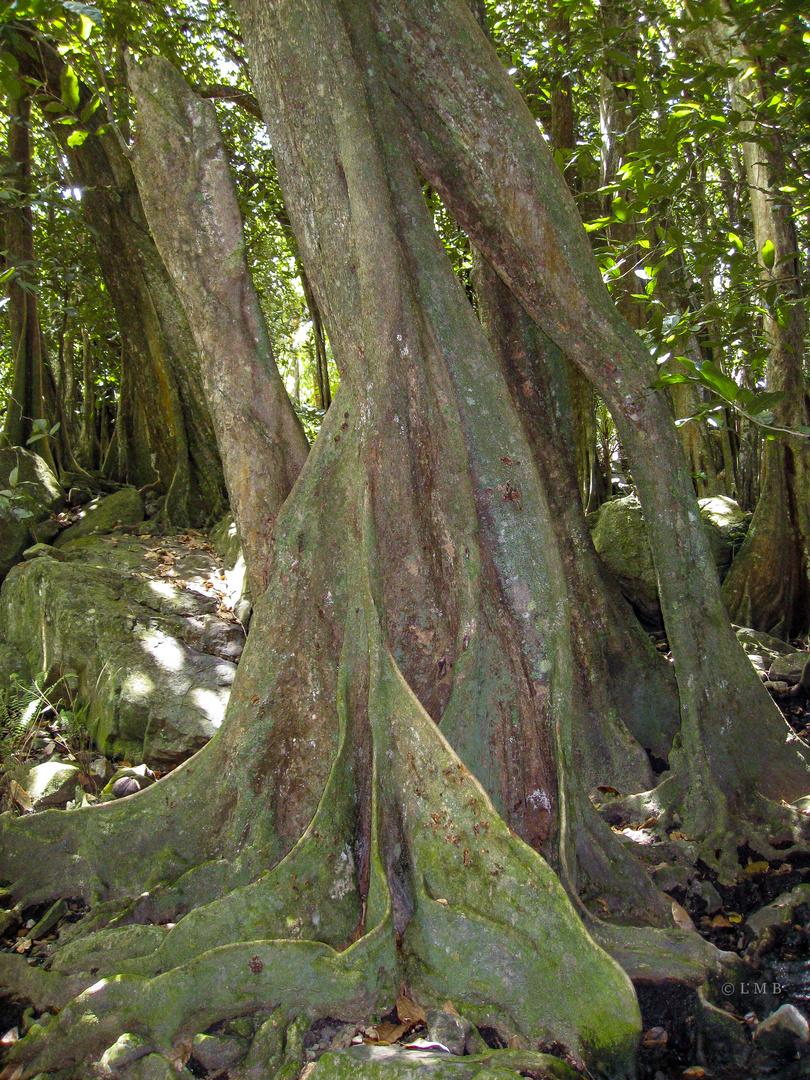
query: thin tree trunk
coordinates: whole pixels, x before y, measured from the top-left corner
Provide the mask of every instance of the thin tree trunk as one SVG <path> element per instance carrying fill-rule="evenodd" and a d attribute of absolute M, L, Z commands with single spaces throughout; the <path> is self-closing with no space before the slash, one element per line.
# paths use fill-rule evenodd
<path fill-rule="evenodd" d="M 130 79 L 138 108 L 138 127 L 133 166 L 152 233 L 184 306 L 199 352 L 206 395 L 213 419 L 232 507 L 255 599 L 266 589 L 272 530 L 280 508 L 296 480 L 308 452 L 307 440 L 276 368 L 266 324 L 245 256 L 242 220 L 213 106 L 195 97 L 177 71 L 164 59 L 155 57 L 140 67 L 130 63 Z M 186 176 L 189 187 L 178 188 L 176 176 Z M 193 250 L 188 247 L 188 236 L 197 237 Z"/>
<path fill-rule="evenodd" d="M 31 191 L 30 97 L 25 94 L 9 101 L 9 157 L 14 169 L 14 205 L 7 208 L 5 214 L 7 264 L 17 267 L 17 272 L 9 281 L 8 319 L 13 361 L 12 384 L 1 440 L 5 446 L 26 446 L 34 430 L 34 421 L 47 419 L 44 408 L 42 340 L 37 301 L 33 225 L 33 217 L 30 203 Z M 55 464 L 48 438 L 39 438 L 30 446 L 55 470 Z"/>
<path fill-rule="evenodd" d="M 221 515 L 226 500 L 223 474 L 190 328 L 149 232 L 129 162 L 112 132 L 91 136 L 80 146 L 67 146 L 69 128 L 54 121 L 57 114 L 45 112 L 69 162 L 74 182 L 83 189 L 82 212 L 98 251 L 101 270 L 114 307 L 122 338 L 121 381 L 132 389 L 121 394 L 122 413 L 117 420 L 120 471 L 117 478 L 140 486 L 160 481 L 166 494 L 166 516 L 177 525 L 198 523 Z M 37 39 L 34 50 L 17 50 L 21 72 L 42 84 L 43 104 L 61 100 L 62 57 L 43 40 Z M 90 103 L 93 94 L 80 83 L 80 110 Z M 89 122 L 95 123 L 101 109 Z"/>

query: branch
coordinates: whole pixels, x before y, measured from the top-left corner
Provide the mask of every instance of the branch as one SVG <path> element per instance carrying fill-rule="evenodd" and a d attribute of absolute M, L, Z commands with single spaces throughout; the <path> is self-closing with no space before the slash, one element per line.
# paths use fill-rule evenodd
<path fill-rule="evenodd" d="M 262 122 L 263 116 L 257 100 L 250 92 L 225 84 L 213 84 L 193 87 L 194 91 L 200 98 L 227 101 L 239 106 L 256 119 Z"/>

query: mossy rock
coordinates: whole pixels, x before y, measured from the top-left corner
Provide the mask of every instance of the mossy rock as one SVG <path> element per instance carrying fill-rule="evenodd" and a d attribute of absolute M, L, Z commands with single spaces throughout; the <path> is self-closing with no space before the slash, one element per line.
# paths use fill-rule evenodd
<path fill-rule="evenodd" d="M 460 1057 L 445 1053 L 408 1050 L 401 1045 L 385 1046 L 357 1045 L 344 1050 L 326 1053 L 320 1058 L 310 1076 L 311 1080 L 497 1080 L 503 1080 L 529 1074 L 537 1080 L 582 1080 L 582 1075 L 562 1060 L 545 1054 L 505 1050 Z"/>

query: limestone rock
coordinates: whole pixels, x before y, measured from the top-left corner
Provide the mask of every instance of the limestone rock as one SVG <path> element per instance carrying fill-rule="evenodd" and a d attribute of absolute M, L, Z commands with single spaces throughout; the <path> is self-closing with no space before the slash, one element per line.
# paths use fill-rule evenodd
<path fill-rule="evenodd" d="M 92 535 L 111 533 L 116 528 L 138 525 L 144 518 L 144 505 L 140 494 L 135 487 L 125 487 L 109 495 L 96 497 L 84 507 L 77 522 L 62 532 L 55 542 L 55 546 L 60 547 L 72 540 Z"/>
<path fill-rule="evenodd" d="M 734 630 L 738 640 L 757 671 L 764 675 L 768 673 L 774 663 L 784 658 L 803 657 L 806 661 L 808 654 L 797 650 L 784 642 L 765 633 L 746 627 L 735 626 Z M 789 663 L 799 663 L 790 659 Z"/>
<path fill-rule="evenodd" d="M 787 1004 L 782 1006 L 758 1025 L 754 1032 L 753 1039 L 757 1049 L 768 1056 L 790 1061 L 799 1055 L 803 1056 L 810 1052 L 810 1026 L 801 1012 L 793 1005 Z"/>
<path fill-rule="evenodd" d="M 29 767 L 20 784 L 29 795 L 33 808 L 39 810 L 51 807 L 63 807 L 73 798 L 80 771 L 76 766 L 58 761 L 49 761 Z"/>
<path fill-rule="evenodd" d="M 442 1011 L 432 1011 L 427 1014 L 428 1039 L 432 1042 L 438 1043 L 446 1047 L 452 1054 L 460 1056 L 465 1053 L 467 1041 L 473 1033 L 473 1026 L 463 1017 Z"/>
<path fill-rule="evenodd" d="M 810 903 L 810 884 L 800 884 L 793 889 L 780 895 L 771 903 L 757 910 L 747 918 L 747 925 L 759 938 L 767 928 L 774 926 L 788 926 L 791 922 L 795 908 L 802 904 Z"/>
<path fill-rule="evenodd" d="M 108 757 L 140 762 L 162 769 L 177 765 L 207 742 L 222 723 L 236 665 L 204 651 L 205 627 L 203 617 L 216 609 L 217 599 L 179 586 L 167 580 L 141 578 L 143 552 L 100 536 L 63 545 L 64 562 L 41 557 L 14 567 L 6 579 L 0 598 L 0 635 L 10 655 L 21 654 L 24 668 L 33 673 L 47 668 L 79 674 L 79 700 L 88 703 L 88 723 L 97 748 Z"/>
<path fill-rule="evenodd" d="M 0 489 L 11 491 L 11 496 L 4 496 L 0 509 L 0 579 L 18 562 L 24 550 L 31 545 L 31 527 L 47 519 L 64 505 L 64 496 L 56 478 L 44 461 L 37 455 L 20 448 L 0 449 Z"/>
<path fill-rule="evenodd" d="M 50 544 L 42 543 L 37 543 L 24 550 L 22 554 L 25 561 L 29 561 L 37 557 L 59 558 L 59 554 Z"/>
<path fill-rule="evenodd" d="M 221 1036 L 204 1034 L 197 1034 L 193 1041 L 191 1053 L 193 1060 L 208 1072 L 213 1072 L 225 1069 L 239 1061 L 246 1056 L 250 1045 L 247 1039 L 233 1035 L 225 1035 Z"/>
<path fill-rule="evenodd" d="M 737 1019 L 724 1010 L 716 1007 L 708 1001 L 703 988 L 699 988 L 697 996 L 696 1021 L 698 1054 L 702 1064 L 706 1065 L 715 1074 L 722 1076 L 741 1076 L 751 1054 L 751 1046 L 748 1031 L 743 1022 Z"/>
<path fill-rule="evenodd" d="M 152 1048 L 150 1042 L 135 1034 L 127 1032 L 121 1035 L 117 1041 L 105 1051 L 100 1060 L 100 1064 L 110 1070 L 120 1069 L 132 1063 L 149 1054 Z"/>
<path fill-rule="evenodd" d="M 639 500 L 632 495 L 607 501 L 599 510 L 592 533 L 594 545 L 607 568 L 642 618 L 655 623 L 660 617 L 656 577 L 650 546 Z M 716 564 L 721 575 L 728 569 L 732 554 L 731 534 L 738 525 L 732 526 L 731 521 L 738 522 L 733 507 L 742 513 L 732 499 L 718 498 L 701 501 L 701 518 Z"/>

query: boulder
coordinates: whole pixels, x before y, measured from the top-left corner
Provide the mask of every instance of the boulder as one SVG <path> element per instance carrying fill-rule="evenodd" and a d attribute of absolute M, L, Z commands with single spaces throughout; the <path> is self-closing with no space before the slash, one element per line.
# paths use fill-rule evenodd
<path fill-rule="evenodd" d="M 763 1054 L 781 1061 L 791 1061 L 800 1055 L 804 1056 L 810 1053 L 810 1026 L 801 1012 L 791 1003 L 782 1006 L 758 1025 L 754 1032 L 753 1039 L 756 1048 Z"/>
<path fill-rule="evenodd" d="M 655 570 L 640 501 L 632 495 L 606 502 L 597 513 L 592 531 L 594 545 L 606 567 L 642 619 L 654 624 L 660 622 L 660 609 Z M 701 500 L 701 517 L 714 560 L 722 577 L 729 567 L 732 558 L 734 529 L 739 527 L 733 509 L 742 514 L 735 502 L 724 497 Z"/>
<path fill-rule="evenodd" d="M 47 666 L 49 681 L 70 671 L 79 677 L 79 700 L 87 705 L 88 722 L 95 744 L 104 755 L 165 770 L 190 756 L 210 739 L 222 723 L 235 671 L 233 662 L 206 652 L 206 615 L 215 616 L 218 600 L 162 578 L 143 576 L 143 542 L 94 537 L 63 544 L 64 561 L 40 557 L 13 567 L 0 592 L 0 638 L 10 656 L 22 654 L 22 668 L 35 674 Z"/>
<path fill-rule="evenodd" d="M 54 807 L 64 808 L 74 796 L 76 786 L 79 781 L 80 770 L 74 765 L 57 761 L 49 761 L 30 766 L 19 782 L 29 796 L 33 809 L 38 810 Z"/>
<path fill-rule="evenodd" d="M 781 658 L 800 657 L 806 660 L 809 655 L 805 652 L 801 652 L 788 644 L 763 632 L 746 627 L 735 626 L 734 629 L 738 640 L 754 666 L 761 673 L 766 675 L 775 662 Z"/>
<path fill-rule="evenodd" d="M 87 536 L 110 533 L 117 528 L 138 526 L 144 519 L 144 506 L 142 497 L 135 487 L 125 487 L 109 495 L 100 496 L 90 501 L 79 513 L 79 520 L 59 535 L 54 543 L 57 548 L 69 542 Z"/>
<path fill-rule="evenodd" d="M 247 1039 L 234 1035 L 221 1035 L 197 1034 L 193 1040 L 191 1052 L 192 1059 L 202 1068 L 209 1072 L 218 1072 L 224 1070 L 239 1061 L 247 1055 L 250 1045 Z"/>
<path fill-rule="evenodd" d="M 20 448 L 0 449 L 0 489 L 11 493 L 0 498 L 0 581 L 21 557 L 24 550 L 40 539 L 32 535 L 32 527 L 45 522 L 65 504 L 64 495 L 54 474 L 40 456 Z"/>

